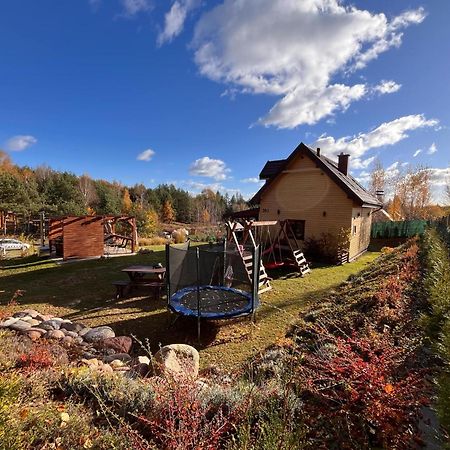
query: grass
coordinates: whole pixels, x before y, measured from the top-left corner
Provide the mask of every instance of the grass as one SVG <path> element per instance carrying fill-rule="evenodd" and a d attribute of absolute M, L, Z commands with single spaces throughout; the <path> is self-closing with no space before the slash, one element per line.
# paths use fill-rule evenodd
<path fill-rule="evenodd" d="M 33 308 L 43 313 L 48 313 L 84 323 L 89 326 L 111 325 L 117 334 L 135 335 L 140 339 L 148 339 L 154 351 L 160 346 L 172 343 L 189 343 L 200 349 L 202 367 L 214 365 L 227 369 L 236 367 L 271 344 L 283 338 L 290 324 L 304 308 L 313 303 L 318 302 L 352 274 L 359 272 L 375 259 L 380 253 L 368 252 L 355 262 L 342 266 L 316 267 L 304 278 L 292 278 L 282 279 L 282 273 L 272 282 L 273 290 L 261 296 L 261 305 L 254 325 L 248 318 L 237 321 L 203 324 L 202 329 L 202 341 L 199 346 L 196 341 L 196 326 L 191 321 L 181 318 L 171 328 L 167 327 L 173 317 L 167 312 L 164 299 L 158 301 L 148 297 L 144 291 L 125 299 L 115 300 L 112 281 L 128 278 L 119 271 L 124 267 L 134 264 L 152 265 L 165 260 L 163 246 L 154 246 L 153 253 L 61 264 L 48 260 L 40 260 L 35 256 L 0 262 L 0 312 L 18 290 L 22 291 L 17 308 Z"/>

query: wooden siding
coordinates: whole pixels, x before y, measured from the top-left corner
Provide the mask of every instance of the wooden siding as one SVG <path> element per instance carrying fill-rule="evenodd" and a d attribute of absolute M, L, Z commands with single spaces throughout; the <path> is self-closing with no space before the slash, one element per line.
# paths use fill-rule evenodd
<path fill-rule="evenodd" d="M 367 250 L 370 240 L 372 217 L 372 209 L 368 208 L 363 208 L 356 205 L 352 210 L 352 227 L 349 254 L 349 259 L 351 260 Z"/>
<path fill-rule="evenodd" d="M 103 220 L 101 216 L 87 216 L 83 217 L 66 217 L 63 221 L 63 251 L 64 259 L 73 258 L 82 258 L 103 256 L 104 252 L 104 243 Z"/>
<path fill-rule="evenodd" d="M 305 240 L 312 238 L 319 238 L 322 233 L 329 233 L 336 234 L 342 228 L 349 230 L 352 222 L 352 216 L 353 200 L 349 199 L 346 193 L 308 157 L 298 157 L 286 169 L 272 184 L 269 190 L 262 195 L 260 206 L 260 220 L 279 220 L 288 219 L 305 220 Z"/>

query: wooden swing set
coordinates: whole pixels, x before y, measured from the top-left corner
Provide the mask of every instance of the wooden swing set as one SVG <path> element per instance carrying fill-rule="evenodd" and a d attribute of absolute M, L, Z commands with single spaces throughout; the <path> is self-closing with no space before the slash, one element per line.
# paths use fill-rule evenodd
<path fill-rule="evenodd" d="M 246 252 L 245 248 L 249 246 L 255 247 L 259 245 L 261 249 L 260 282 L 260 293 L 271 289 L 270 280 L 272 279 L 266 274 L 266 269 L 270 270 L 282 267 L 291 267 L 297 269 L 301 277 L 310 272 L 309 266 L 304 256 L 289 220 L 281 221 L 244 221 L 243 223 L 230 221 L 226 223 L 227 233 L 227 241 L 235 245 L 244 261 L 247 271 L 250 269 L 252 264 L 250 252 Z M 278 227 L 277 231 L 273 232 L 274 227 Z"/>

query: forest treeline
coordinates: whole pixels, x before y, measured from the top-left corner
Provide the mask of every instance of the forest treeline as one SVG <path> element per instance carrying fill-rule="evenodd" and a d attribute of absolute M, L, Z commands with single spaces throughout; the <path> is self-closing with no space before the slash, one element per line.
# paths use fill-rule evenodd
<path fill-rule="evenodd" d="M 116 215 L 125 214 L 135 216 L 141 235 L 153 235 L 157 230 L 160 222 L 169 223 L 173 222 L 214 224 L 220 221 L 228 213 L 246 208 L 246 202 L 240 194 L 229 196 L 206 189 L 196 196 L 171 184 L 162 184 L 154 188 L 148 188 L 142 184 L 126 186 L 118 182 L 109 182 L 105 180 L 96 180 L 87 175 L 78 176 L 72 173 L 56 171 L 47 166 L 40 166 L 34 169 L 15 165 L 6 153 L 0 151 L 0 211 L 10 211 L 32 217 L 42 211 L 49 215 L 62 215 L 107 214 Z"/>

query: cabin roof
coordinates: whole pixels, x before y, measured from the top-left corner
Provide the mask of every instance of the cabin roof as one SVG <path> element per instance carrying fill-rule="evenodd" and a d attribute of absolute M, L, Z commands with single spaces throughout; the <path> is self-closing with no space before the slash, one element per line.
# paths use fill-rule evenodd
<path fill-rule="evenodd" d="M 350 175 L 346 175 L 339 171 L 337 163 L 323 155 L 318 155 L 315 151 L 301 142 L 294 151 L 290 154 L 288 158 L 281 160 L 267 161 L 260 174 L 260 179 L 264 179 L 267 181 L 254 196 L 250 201 L 251 204 L 259 204 L 261 199 L 261 195 L 269 189 L 274 180 L 280 175 L 294 158 L 301 154 L 308 156 L 321 168 L 352 198 L 363 206 L 368 207 L 380 207 L 383 205 L 371 194 L 354 178 Z"/>

